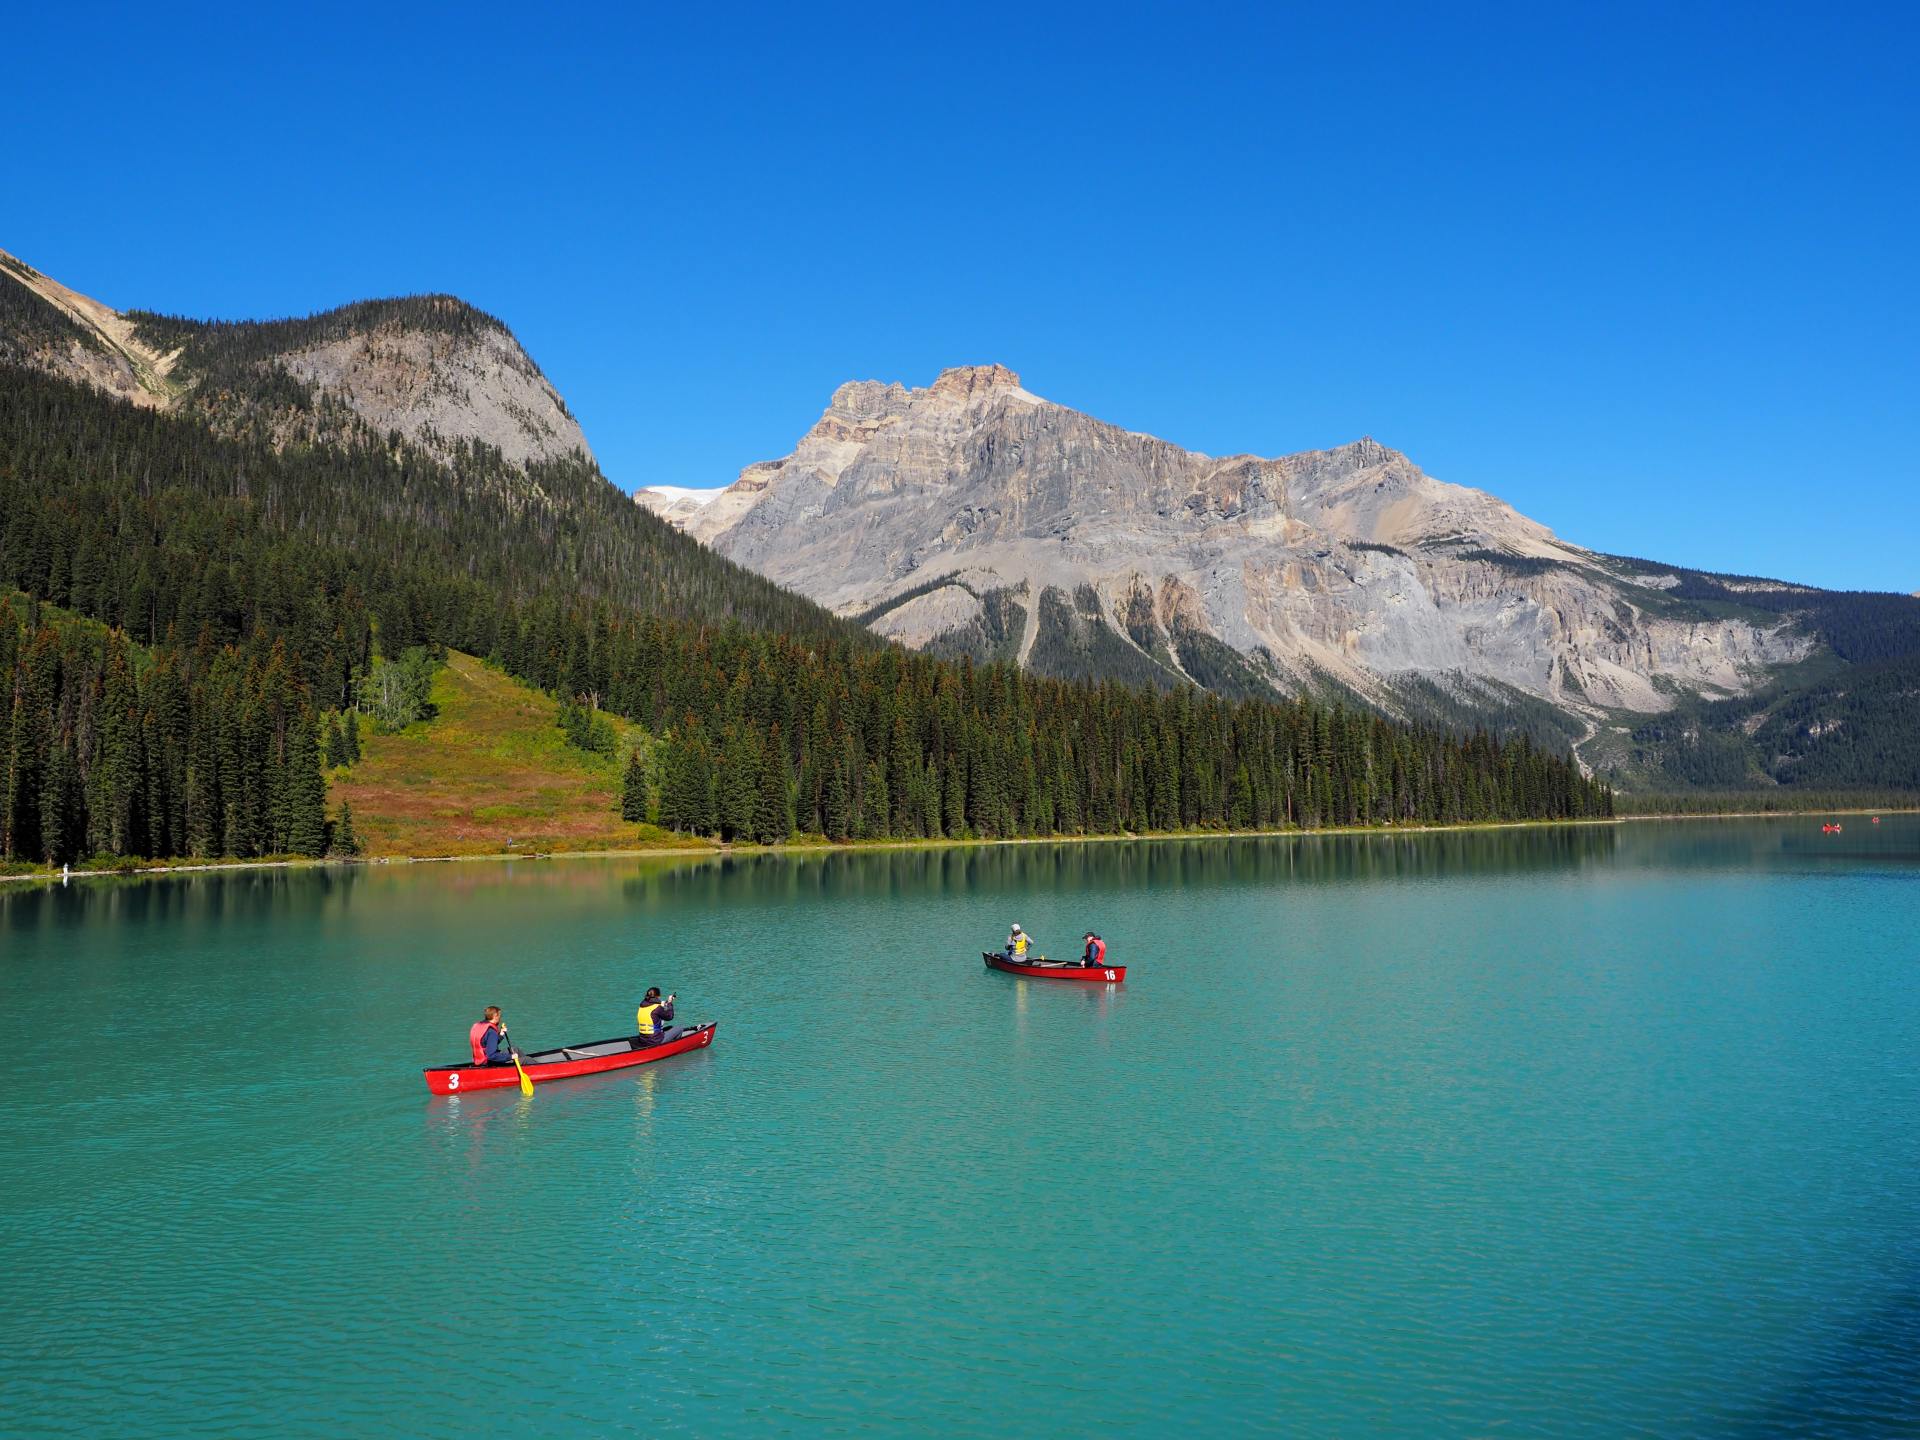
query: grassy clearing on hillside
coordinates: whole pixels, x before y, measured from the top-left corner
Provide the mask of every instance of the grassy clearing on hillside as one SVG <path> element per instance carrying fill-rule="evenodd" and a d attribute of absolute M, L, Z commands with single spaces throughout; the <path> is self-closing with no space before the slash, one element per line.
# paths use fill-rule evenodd
<path fill-rule="evenodd" d="M 629 750 L 645 741 L 639 728 L 609 715 L 619 739 L 612 756 L 595 755 L 570 746 L 556 723 L 557 703 L 465 654 L 452 652 L 432 683 L 436 716 L 388 736 L 363 732 L 363 757 L 357 765 L 330 773 L 329 812 L 351 804 L 355 830 L 369 856 L 418 856 L 640 848 L 653 844 L 686 846 L 687 840 L 620 820 L 620 780 Z"/>

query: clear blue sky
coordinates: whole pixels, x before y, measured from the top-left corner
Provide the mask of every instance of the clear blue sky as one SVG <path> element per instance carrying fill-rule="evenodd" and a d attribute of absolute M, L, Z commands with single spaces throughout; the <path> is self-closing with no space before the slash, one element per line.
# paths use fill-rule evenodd
<path fill-rule="evenodd" d="M 1442 478 L 1490 489 L 1577 543 L 1836 586 L 1920 589 L 1919 21 L 1912 6 L 1300 6 L 1197 17 L 1176 8 L 788 7 L 760 10 L 388 5 L 308 15 L 291 7 L 24 7 L 10 17 L 0 114 L 10 138 L 0 244 L 108 303 L 222 317 L 274 317 L 382 294 L 450 290 L 505 318 L 571 402 L 609 474 L 622 485 L 726 483 L 744 462 L 784 454 L 846 378 L 927 383 L 945 364 L 1002 361 L 1044 396 L 1208 452 L 1281 453 L 1374 435 Z"/>

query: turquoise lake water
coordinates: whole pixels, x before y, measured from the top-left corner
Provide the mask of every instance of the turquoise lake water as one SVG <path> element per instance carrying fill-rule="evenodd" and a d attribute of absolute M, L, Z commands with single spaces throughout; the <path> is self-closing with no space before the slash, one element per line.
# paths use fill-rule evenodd
<path fill-rule="evenodd" d="M 1239 1435 L 1915 1434 L 1920 1406 L 1920 820 L 1848 818 L 1839 837 L 1807 819 L 1256 841 L 1069 845 L 697 862 L 602 860 L 391 866 L 0 887 L 0 1025 L 7 1075 L 0 1148 L 0 1430 L 10 1435 Z M 427 1095 L 419 1067 L 459 1059 L 481 1005 L 499 1003 L 523 1049 L 624 1033 L 646 984 L 678 990 L 681 1019 L 718 1018 L 714 1047 L 621 1075 L 443 1100 Z M 1056 956 L 1099 927 L 1131 975 L 1119 988 L 1015 979 L 978 960 L 1018 919 Z"/>

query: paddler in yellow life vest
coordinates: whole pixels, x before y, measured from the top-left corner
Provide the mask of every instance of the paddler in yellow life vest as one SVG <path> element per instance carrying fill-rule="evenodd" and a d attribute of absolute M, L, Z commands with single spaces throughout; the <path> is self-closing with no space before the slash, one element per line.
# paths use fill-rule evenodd
<path fill-rule="evenodd" d="M 659 987 L 650 987 L 637 1010 L 638 1039 L 640 1046 L 650 1046 L 662 1043 L 673 1037 L 674 1032 L 671 1023 L 675 1017 L 674 1005 L 675 995 L 669 994 L 663 1000 Z"/>
<path fill-rule="evenodd" d="M 1030 938 L 1018 923 L 1013 923 L 1006 945 L 1005 954 L 1007 959 L 1019 963 L 1027 963 L 1030 946 Z"/>

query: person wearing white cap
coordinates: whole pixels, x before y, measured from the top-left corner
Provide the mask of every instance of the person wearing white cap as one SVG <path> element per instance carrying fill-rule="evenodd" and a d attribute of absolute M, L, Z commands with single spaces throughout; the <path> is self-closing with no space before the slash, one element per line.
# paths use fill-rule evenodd
<path fill-rule="evenodd" d="M 1029 938 L 1018 923 L 1014 923 L 1006 945 L 1005 952 L 1008 959 L 1019 962 L 1025 961 L 1029 947 Z"/>

